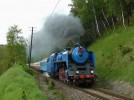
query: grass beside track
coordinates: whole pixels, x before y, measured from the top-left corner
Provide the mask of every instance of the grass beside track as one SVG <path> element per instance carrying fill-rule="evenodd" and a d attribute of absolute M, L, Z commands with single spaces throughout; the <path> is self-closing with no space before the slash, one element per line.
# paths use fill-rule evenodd
<path fill-rule="evenodd" d="M 43 95 L 43 94 L 40 90 L 35 79 L 29 74 L 25 72 L 21 66 L 15 66 L 17 67 L 13 67 L 8 70 L 0 76 L 0 100 L 47 100 L 47 97 Z"/>
<path fill-rule="evenodd" d="M 133 78 L 134 72 L 134 25 L 132 26 L 128 26 L 126 30 L 122 27 L 120 27 L 111 33 L 104 36 L 99 39 L 88 48 L 88 50 L 91 50 L 95 52 L 96 56 L 97 65 L 96 65 L 98 76 L 99 74 L 100 79 L 104 80 L 117 81 L 115 80 L 121 81 L 130 82 L 128 83 L 134 84 L 134 76 Z"/>

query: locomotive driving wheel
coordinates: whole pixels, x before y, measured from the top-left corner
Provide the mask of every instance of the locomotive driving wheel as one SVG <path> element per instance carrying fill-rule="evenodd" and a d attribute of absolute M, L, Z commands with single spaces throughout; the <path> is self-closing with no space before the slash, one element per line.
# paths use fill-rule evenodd
<path fill-rule="evenodd" d="M 63 67 L 62 66 L 59 70 L 59 80 L 61 80 L 65 82 L 66 81 L 65 72 L 65 68 Z"/>

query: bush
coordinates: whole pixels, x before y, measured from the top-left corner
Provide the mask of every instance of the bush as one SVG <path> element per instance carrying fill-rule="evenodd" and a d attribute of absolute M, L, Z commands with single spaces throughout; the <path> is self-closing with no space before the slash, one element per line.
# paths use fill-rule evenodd
<path fill-rule="evenodd" d="M 52 81 L 48 83 L 48 88 L 49 90 L 53 90 L 55 86 L 54 82 Z"/>
<path fill-rule="evenodd" d="M 25 65 L 26 66 L 23 66 L 24 71 L 28 73 L 33 76 L 36 74 L 34 69 L 32 69 Z"/>
<path fill-rule="evenodd" d="M 122 55 L 124 55 L 128 53 L 133 51 L 133 48 L 130 47 L 126 45 L 119 45 L 119 48 L 122 53 Z"/>

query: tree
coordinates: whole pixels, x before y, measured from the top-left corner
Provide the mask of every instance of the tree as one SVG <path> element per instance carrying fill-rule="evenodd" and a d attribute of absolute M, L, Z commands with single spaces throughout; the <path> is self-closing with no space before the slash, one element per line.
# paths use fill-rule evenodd
<path fill-rule="evenodd" d="M 25 63 L 26 61 L 26 51 L 25 46 L 26 48 L 26 43 L 23 37 L 19 35 L 22 33 L 21 30 L 22 29 L 19 29 L 17 25 L 12 26 L 10 27 L 8 32 L 7 33 L 7 42 L 6 49 L 7 53 L 8 67 L 9 67 L 16 63 L 20 62 Z"/>
<path fill-rule="evenodd" d="M 81 38 L 81 42 L 84 44 L 89 44 L 97 38 L 103 35 L 104 31 L 108 32 L 108 28 L 112 28 L 112 25 L 115 31 L 116 24 L 117 22 L 121 22 L 122 20 L 122 23 L 125 29 L 126 29 L 126 21 L 128 25 L 129 25 L 132 19 L 132 12 L 134 8 L 134 0 L 72 0 L 72 3 L 74 4 L 71 5 L 72 7 L 71 11 L 74 15 L 79 17 L 80 18 L 83 25 L 85 29 L 84 37 L 83 35 Z"/>
<path fill-rule="evenodd" d="M 105 0 L 105 1 L 107 5 L 107 9 L 108 15 L 112 17 L 112 22 L 114 22 L 113 19 L 114 16 L 117 20 L 118 19 L 119 22 L 121 18 L 122 20 L 122 22 L 125 29 L 126 29 L 125 20 L 126 17 L 127 19 L 127 24 L 129 25 L 130 20 L 130 16 L 132 16 L 132 9 L 134 8 L 132 8 L 134 1 L 132 0 Z M 114 23 L 113 24 L 114 26 Z"/>
<path fill-rule="evenodd" d="M 4 63 L 5 58 L 4 60 L 5 54 L 5 46 L 4 45 L 0 45 L 0 76 L 2 73 L 6 68 L 3 66 L 7 65 Z"/>

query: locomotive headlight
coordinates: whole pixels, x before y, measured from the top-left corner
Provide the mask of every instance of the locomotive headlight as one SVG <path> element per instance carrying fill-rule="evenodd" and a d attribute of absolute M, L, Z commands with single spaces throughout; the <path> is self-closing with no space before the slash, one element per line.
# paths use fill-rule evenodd
<path fill-rule="evenodd" d="M 77 74 L 79 74 L 79 71 L 76 71 Z"/>
<path fill-rule="evenodd" d="M 92 69 L 91 71 L 92 75 L 94 72 Z"/>

